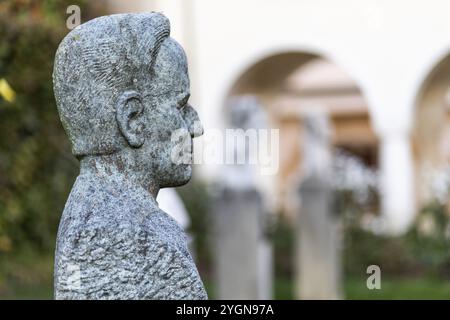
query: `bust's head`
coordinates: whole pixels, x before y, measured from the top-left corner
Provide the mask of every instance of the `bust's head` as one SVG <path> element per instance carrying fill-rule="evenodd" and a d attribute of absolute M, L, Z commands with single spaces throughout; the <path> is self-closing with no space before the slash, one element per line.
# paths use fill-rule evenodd
<path fill-rule="evenodd" d="M 184 130 L 189 145 L 192 138 L 203 133 L 196 111 L 189 105 L 189 81 L 186 56 L 180 45 L 169 36 L 170 28 L 167 18 L 157 12 L 144 14 L 123 14 L 101 17 L 90 21 L 72 30 L 61 43 L 56 54 L 54 72 L 54 88 L 58 109 L 63 126 L 71 142 L 73 154 L 81 159 L 87 156 L 103 156 L 121 154 L 120 160 L 124 168 L 133 168 L 151 173 L 157 179 L 158 188 L 185 184 L 191 177 L 191 168 L 189 164 L 181 164 L 175 161 L 173 155 L 180 140 L 173 140 L 173 132 Z"/>

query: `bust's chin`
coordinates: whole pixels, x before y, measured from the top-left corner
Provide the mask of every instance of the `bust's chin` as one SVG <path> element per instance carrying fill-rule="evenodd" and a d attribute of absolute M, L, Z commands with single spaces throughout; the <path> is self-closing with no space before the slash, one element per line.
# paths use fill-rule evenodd
<path fill-rule="evenodd" d="M 192 176 L 192 168 L 190 164 L 182 164 L 178 166 L 178 167 L 175 171 L 167 174 L 167 177 L 171 176 L 170 177 L 170 181 L 161 183 L 160 187 L 162 188 L 171 187 L 177 187 L 182 186 L 188 183 L 190 180 Z"/>

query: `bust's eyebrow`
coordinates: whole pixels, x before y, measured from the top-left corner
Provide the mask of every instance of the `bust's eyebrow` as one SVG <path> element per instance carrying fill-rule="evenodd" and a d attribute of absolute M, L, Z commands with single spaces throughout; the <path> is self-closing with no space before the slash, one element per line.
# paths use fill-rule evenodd
<path fill-rule="evenodd" d="M 179 92 L 175 92 L 175 96 L 173 91 L 163 91 L 165 92 L 160 92 L 156 94 L 154 93 L 150 93 L 143 95 L 143 98 L 152 97 L 156 97 L 167 96 L 171 95 L 171 96 L 176 98 L 179 101 L 183 101 L 184 99 L 188 100 L 190 97 L 190 92 L 185 93 L 185 91 Z"/>

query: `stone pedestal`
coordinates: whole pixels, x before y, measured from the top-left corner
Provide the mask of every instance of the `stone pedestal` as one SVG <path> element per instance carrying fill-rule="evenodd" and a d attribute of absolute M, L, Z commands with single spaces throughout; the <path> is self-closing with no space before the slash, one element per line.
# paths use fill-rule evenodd
<path fill-rule="evenodd" d="M 297 221 L 296 252 L 296 281 L 295 292 L 297 297 L 301 299 L 336 299 L 340 298 L 340 242 L 337 220 L 337 215 L 333 215 L 331 182 L 333 178 L 331 167 L 332 159 L 330 140 L 330 127 L 327 115 L 318 112 L 305 115 L 304 124 L 305 132 L 304 153 L 305 157 L 303 170 L 304 175 L 299 187 L 300 206 Z"/>
<path fill-rule="evenodd" d="M 214 210 L 215 238 L 215 245 L 214 249 L 215 255 L 217 287 L 215 296 L 219 299 L 270 299 L 272 290 L 272 250 L 265 233 L 267 217 L 262 204 L 260 193 L 253 189 L 243 190 L 233 190 L 227 187 L 219 193 Z"/>
<path fill-rule="evenodd" d="M 332 194 L 328 181 L 321 178 L 312 176 L 303 181 L 300 188 L 301 206 L 297 224 L 296 249 L 296 296 L 301 299 L 338 299 L 341 297 L 340 290 L 341 265 L 340 256 L 340 239 L 337 222 L 337 217 L 331 214 Z"/>

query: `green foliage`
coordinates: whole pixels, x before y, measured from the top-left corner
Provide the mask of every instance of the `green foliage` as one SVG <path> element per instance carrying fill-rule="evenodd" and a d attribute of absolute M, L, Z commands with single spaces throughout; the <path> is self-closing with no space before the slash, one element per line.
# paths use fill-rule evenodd
<path fill-rule="evenodd" d="M 393 237 L 374 235 L 376 234 L 354 227 L 345 229 L 344 240 L 344 271 L 347 276 L 366 276 L 366 268 L 371 265 L 379 265 L 383 274 L 394 276 L 413 276 L 421 273 L 423 268 L 412 252 L 410 244 L 405 237 Z"/>
<path fill-rule="evenodd" d="M 422 209 L 413 227 L 406 236 L 411 248 L 413 255 L 436 276 L 450 278 L 450 236 L 449 231 L 450 223 L 448 214 L 445 206 L 437 201 L 432 201 Z"/>
<path fill-rule="evenodd" d="M 59 120 L 52 90 L 52 75 L 54 54 L 60 41 L 69 30 L 66 27 L 66 7 L 71 4 L 79 4 L 83 9 L 83 1 L 55 0 L 32 1 L 34 0 L 10 1 L 1 1 L 0 8 L 0 78 L 5 78 L 17 94 L 16 101 L 9 103 L 0 97 L 0 254 L 18 250 L 25 247 L 31 247 L 36 250 L 53 251 L 58 222 L 67 196 L 77 172 L 77 161 L 71 154 L 69 145 Z"/>
<path fill-rule="evenodd" d="M 356 224 L 347 224 L 344 235 L 345 239 L 344 251 L 345 271 L 350 277 L 364 275 L 366 267 L 373 264 L 380 266 L 383 273 L 391 276 L 414 277 L 429 277 L 450 278 L 450 239 L 448 231 L 449 219 L 445 206 L 433 200 L 422 209 L 410 230 L 404 235 L 397 237 L 380 236 L 363 230 Z"/>
<path fill-rule="evenodd" d="M 274 228 L 274 231 L 272 236 L 272 240 L 274 253 L 274 264 L 275 272 L 279 277 L 286 278 L 290 278 L 294 276 L 293 267 L 294 262 L 295 244 L 295 226 L 292 222 L 285 218 L 281 218 L 276 221 Z"/>
<path fill-rule="evenodd" d="M 198 268 L 201 273 L 207 275 L 211 273 L 212 266 L 211 245 L 211 233 L 212 223 L 210 214 L 212 203 L 212 198 L 206 185 L 200 181 L 192 180 L 189 184 L 177 189 L 181 197 L 190 216 L 191 222 L 188 232 L 194 237 L 193 240 L 194 249 Z"/>

